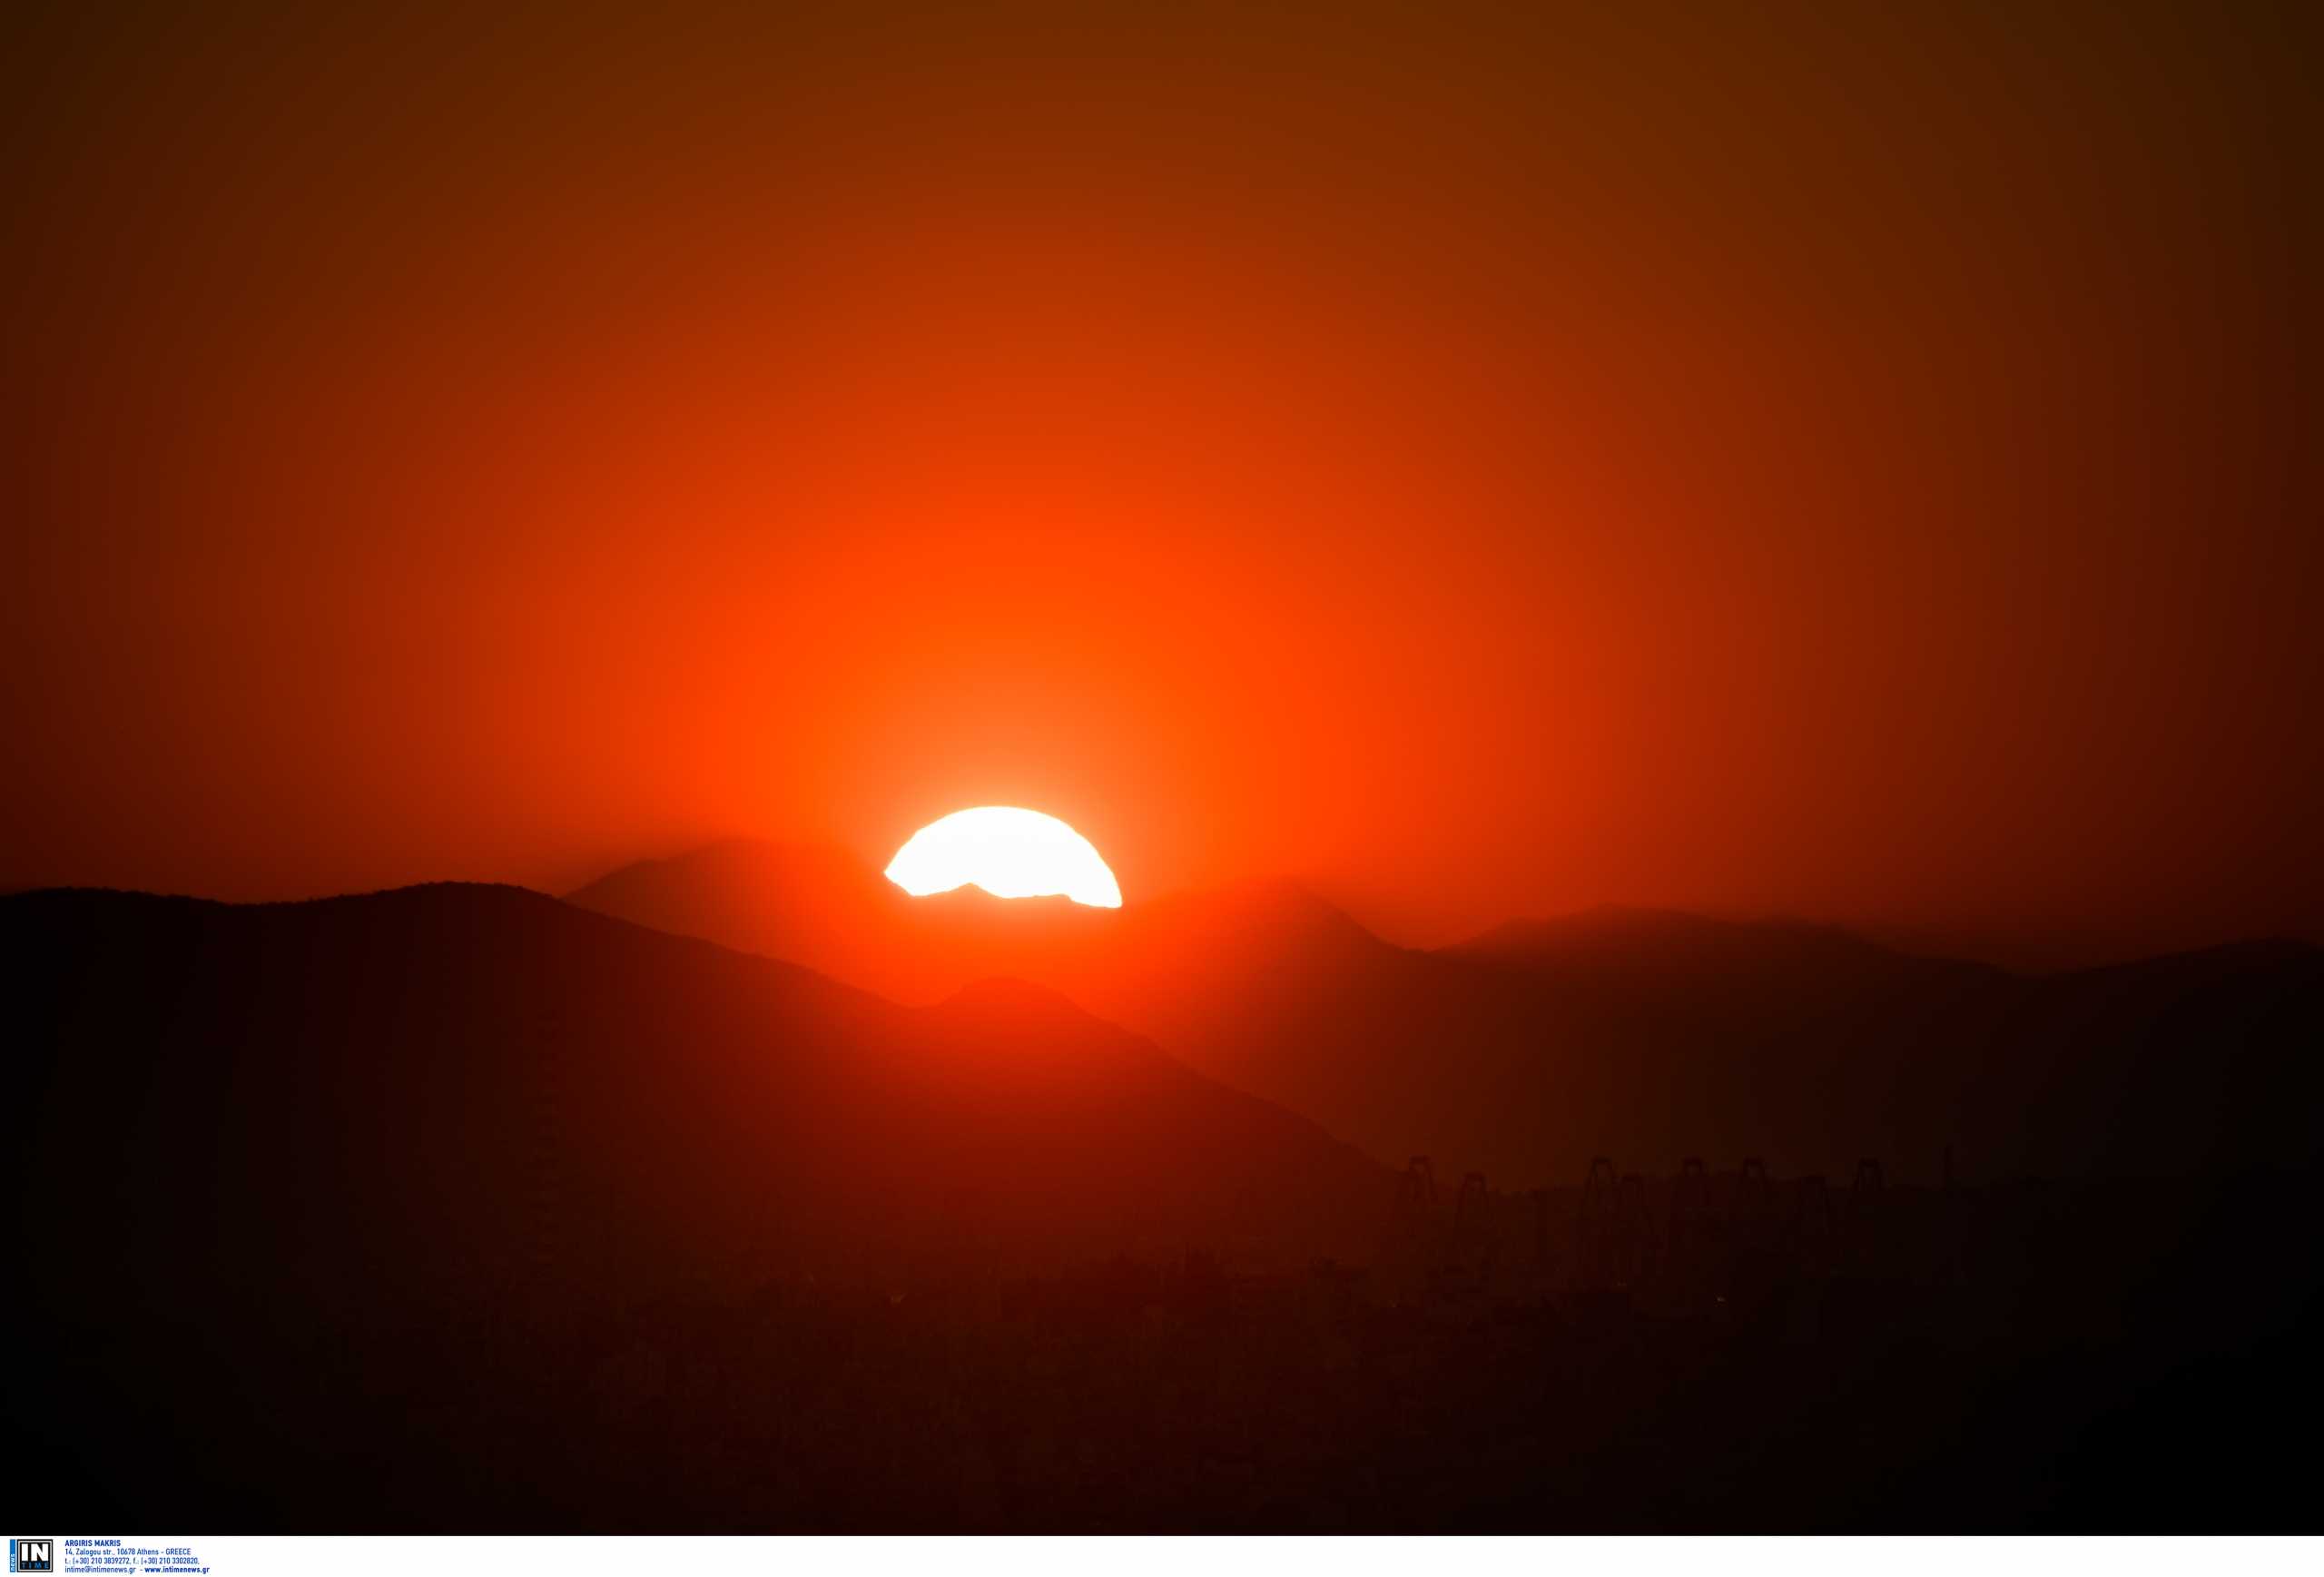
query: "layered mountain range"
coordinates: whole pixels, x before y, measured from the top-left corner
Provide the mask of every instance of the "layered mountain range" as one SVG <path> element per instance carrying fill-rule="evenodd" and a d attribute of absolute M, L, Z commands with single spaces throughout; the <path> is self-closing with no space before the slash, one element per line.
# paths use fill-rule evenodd
<path fill-rule="evenodd" d="M 995 900 L 972 888 L 915 901 L 843 853 L 737 842 L 624 868 L 570 895 L 575 905 L 798 962 L 901 1000 L 931 1000 L 995 974 L 1039 983 L 1154 1041 L 1202 1073 L 1300 1111 L 1390 1165 L 1419 1153 L 1513 1188 L 1578 1180 L 1597 1154 L 1654 1171 L 1697 1155 L 1720 1166 L 1754 1155 L 1786 1171 L 1838 1170 L 1876 1156 L 1895 1174 L 1934 1180 L 1950 1162 L 1963 1177 L 2168 1175 L 2254 1164 L 2306 1164 L 2324 1143 L 2324 1086 L 2313 1054 L 2324 1038 L 2324 952 L 2302 943 L 2262 941 L 2095 970 L 2032 977 L 1971 961 L 1910 956 L 1833 927 L 1608 908 L 1551 921 L 1514 922 L 1443 950 L 1398 948 L 1295 885 L 1271 882 L 1135 902 L 1117 912 L 1052 900 Z"/>
<path fill-rule="evenodd" d="M 119 892 L 46 892 L 0 898 L 12 1082 L 27 1118 L 9 1152 L 18 1247 L 46 1270 L 56 1318 L 89 1324 L 88 1286 L 117 1284 L 123 1311 L 184 1296 L 428 1323 L 453 1308 L 557 1306 L 812 1275 L 888 1281 L 1211 1252 L 1250 1266 L 1371 1257 L 1394 1227 L 1395 1168 L 1425 1153 L 1440 1176 L 1479 1169 L 1503 1191 L 1578 1182 L 1596 1155 L 1648 1173 L 1760 1156 L 1778 1174 L 1837 1170 L 1877 1156 L 1892 1178 L 2165 1176 L 2312 1165 L 2319 1148 L 2324 955 L 2300 944 L 2257 943 L 2045 978 L 1901 954 L 1833 929 L 1616 910 L 1513 925 L 1441 951 L 1393 947 L 1325 902 L 1280 882 L 1177 895 L 1109 911 L 960 892 L 912 901 L 843 857 L 738 843 L 625 870 L 563 901 L 514 888 L 445 885 L 301 903 L 241 906 Z"/>
<path fill-rule="evenodd" d="M 517 888 L 446 885 L 303 903 L 244 906 L 110 892 L 50 892 L 0 899 L 12 1083 L 25 1118 L 9 1155 L 20 1244 L 68 1324 L 188 1300 L 321 1307 L 355 1321 L 518 1304 L 533 1308 L 704 1287 L 741 1292 L 783 1276 L 941 1277 L 960 1272 L 1028 1273 L 1121 1255 L 1168 1262 L 1196 1249 L 1267 1265 L 1366 1253 L 1395 1194 L 1389 1173 L 1302 1117 L 1212 1080 L 1041 987 L 988 980 L 930 1006 L 903 1007 L 786 963 L 640 928 Z"/>

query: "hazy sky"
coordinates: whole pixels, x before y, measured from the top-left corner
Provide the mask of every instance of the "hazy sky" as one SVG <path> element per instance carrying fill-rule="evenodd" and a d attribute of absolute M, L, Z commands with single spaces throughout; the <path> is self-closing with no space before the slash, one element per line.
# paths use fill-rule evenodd
<path fill-rule="evenodd" d="M 1254 873 L 1298 874 L 1410 940 L 1607 899 L 1806 913 L 2073 958 L 2324 926 L 2324 564 L 2314 410 L 2318 55 L 2296 8 L 1964 7 L 1197 7 L 679 12 L 612 19 L 571 5 L 389 19 L 328 6 L 215 17 L 13 5 L 0 23 L 0 172 L 6 192 L 0 883 L 102 882 L 245 897 L 297 895 L 457 875 L 566 887 L 617 861 L 732 833 L 839 840 L 881 862 L 920 822 L 971 803 L 1031 804 L 1079 826 L 1138 894 Z"/>

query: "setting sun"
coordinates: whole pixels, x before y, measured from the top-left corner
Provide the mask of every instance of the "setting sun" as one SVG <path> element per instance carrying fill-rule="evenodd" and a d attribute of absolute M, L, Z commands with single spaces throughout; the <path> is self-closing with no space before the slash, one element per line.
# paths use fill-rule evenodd
<path fill-rule="evenodd" d="M 1014 807 L 987 806 L 958 811 L 922 828 L 903 844 L 885 871 L 886 877 L 917 898 L 973 883 L 998 898 L 1061 895 L 1093 907 L 1119 907 L 1122 901 L 1118 881 L 1092 844 L 1062 820 L 1037 812 Z"/>

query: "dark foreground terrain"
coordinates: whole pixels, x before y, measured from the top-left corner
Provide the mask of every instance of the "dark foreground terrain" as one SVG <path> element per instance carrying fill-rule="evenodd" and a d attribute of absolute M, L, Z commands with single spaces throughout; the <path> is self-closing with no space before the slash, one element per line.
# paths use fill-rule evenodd
<path fill-rule="evenodd" d="M 2290 1529 L 2312 1519 L 2310 1454 L 2296 1444 L 2324 1395 L 2319 1378 L 2315 1180 L 2262 1177 L 2087 1193 L 2027 1187 L 1889 1201 L 1908 1265 L 1834 1238 L 1818 1254 L 1781 1205 L 1765 1248 L 1711 1252 L 1700 1276 L 1666 1267 L 1630 1286 L 1592 1286 L 1575 1199 L 1553 1199 L 1552 1264 L 1235 1276 L 1199 1257 L 1167 1269 L 1120 1263 L 1047 1278 L 915 1286 L 773 1283 L 741 1299 L 673 1300 L 520 1326 L 484 1311 L 420 1328 L 320 1312 L 292 1298 L 25 1331 L 13 1387 L 40 1431 L 13 1502 L 64 1527 L 172 1525 L 289 1530 L 896 1531 L 2219 1530 Z"/>
<path fill-rule="evenodd" d="M 790 966 L 657 933 L 509 889 L 439 888 L 251 909 L 92 892 L 0 898 L 0 972 L 9 1010 L 7 1394 L 20 1446 L 9 1503 L 53 1527 L 319 1531 L 2262 1530 L 2312 1520 L 2311 1454 L 2298 1444 L 2319 1411 L 2319 1184 L 2299 1154 L 2172 1178 L 1941 1185 L 1865 1166 L 1826 1182 L 1735 1157 L 1595 1165 L 1546 1191 L 1384 1168 L 1291 1112 L 1217 1084 L 1049 993 L 999 983 L 907 1010 Z M 2217 1153 L 2205 1114 L 2190 1108 L 2188 1153 Z"/>

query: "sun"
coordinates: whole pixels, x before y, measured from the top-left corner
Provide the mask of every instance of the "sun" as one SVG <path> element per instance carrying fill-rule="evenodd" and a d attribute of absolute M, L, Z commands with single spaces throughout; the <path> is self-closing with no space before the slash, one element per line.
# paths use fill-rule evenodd
<path fill-rule="evenodd" d="M 1039 812 L 1007 806 L 984 806 L 958 811 L 921 828 L 904 843 L 885 870 L 886 877 L 917 898 L 973 883 L 998 898 L 1062 895 L 1086 906 L 1120 907 L 1121 893 L 1114 875 L 1091 843 L 1063 821 Z"/>

